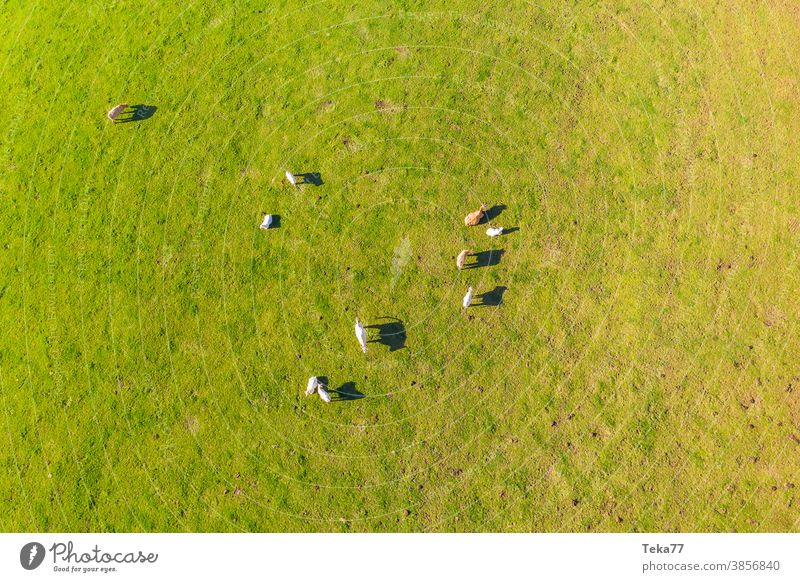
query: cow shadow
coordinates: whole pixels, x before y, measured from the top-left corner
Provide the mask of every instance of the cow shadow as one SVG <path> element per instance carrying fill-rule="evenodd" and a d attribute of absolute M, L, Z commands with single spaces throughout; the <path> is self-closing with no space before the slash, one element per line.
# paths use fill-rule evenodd
<path fill-rule="evenodd" d="M 483 307 L 498 306 L 502 304 L 504 292 L 508 289 L 504 286 L 497 286 L 492 290 L 478 295 L 482 303 L 477 304 L 478 307 Z"/>
<path fill-rule="evenodd" d="M 298 184 L 310 184 L 316 186 L 320 186 L 324 184 L 324 183 L 319 172 L 313 172 L 309 173 L 302 173 L 296 174 L 296 177 L 302 179 L 302 181 L 298 181 Z"/>
<path fill-rule="evenodd" d="M 504 249 L 492 249 L 494 250 L 482 251 L 470 254 L 470 257 L 474 257 L 474 261 L 464 266 L 464 269 L 470 269 L 494 266 L 499 264 L 504 253 L 505 253 Z"/>
<path fill-rule="evenodd" d="M 502 236 L 505 236 L 512 233 L 519 231 L 521 229 L 518 227 L 511 227 L 507 228 L 503 228 Z"/>
<path fill-rule="evenodd" d="M 365 398 L 365 395 L 356 388 L 354 382 L 350 381 L 343 384 L 335 389 L 330 389 L 329 391 L 332 401 L 350 401 Z"/>
<path fill-rule="evenodd" d="M 507 207 L 507 206 L 503 204 L 494 205 L 485 212 L 483 223 L 487 223 L 490 222 L 499 216 Z"/>
<path fill-rule="evenodd" d="M 396 351 L 404 348 L 406 340 L 406 329 L 402 321 L 396 318 L 388 317 L 378 318 L 380 319 L 391 320 L 384 323 L 366 326 L 367 329 L 374 329 L 378 330 L 378 339 L 370 340 L 370 343 L 374 342 L 388 346 L 390 352 Z"/>
<path fill-rule="evenodd" d="M 154 105 L 137 104 L 126 109 L 121 116 L 116 119 L 114 123 L 120 123 L 139 122 L 151 118 L 155 113 L 158 108 Z"/>

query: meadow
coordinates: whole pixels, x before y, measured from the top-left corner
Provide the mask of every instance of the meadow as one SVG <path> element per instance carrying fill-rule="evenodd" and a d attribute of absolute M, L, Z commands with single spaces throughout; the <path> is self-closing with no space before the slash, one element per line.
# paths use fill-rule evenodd
<path fill-rule="evenodd" d="M 10 0 L 0 3 L 0 378 L 0 531 L 799 531 L 800 501 L 800 199 L 798 189 L 800 146 L 800 10 L 793 1 L 437 1 L 53 2 Z M 482 202 L 493 208 L 492 223 L 512 230 L 494 240 L 462 220 Z M 121 101 L 151 107 L 149 118 L 113 125 L 104 114 Z M 329 404 L 302 395 L 310 375 L 325 376 L 339 397 Z M 453 260 L 464 247 L 483 254 L 481 267 L 458 271 Z M 366 356 L 352 334 L 355 317 L 372 327 Z M 313 176 L 295 189 L 284 180 L 284 170 Z M 460 301 L 469 285 L 480 298 L 463 314 Z M 258 230 L 264 212 L 280 217 L 275 229 Z"/>

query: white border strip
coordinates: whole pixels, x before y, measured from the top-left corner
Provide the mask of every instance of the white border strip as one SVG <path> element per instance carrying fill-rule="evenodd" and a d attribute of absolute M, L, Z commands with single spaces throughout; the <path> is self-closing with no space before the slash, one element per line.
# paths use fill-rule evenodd
<path fill-rule="evenodd" d="M 745 580 L 800 581 L 800 534 L 67 534 L 0 534 L 0 580 L 107 580 L 112 581 L 243 580 L 312 580 L 319 582 L 454 580 L 698 580 Z M 24 569 L 22 560 L 41 561 L 33 571 Z M 42 544 L 33 551 L 31 543 Z M 42 560 L 40 547 L 46 549 Z"/>

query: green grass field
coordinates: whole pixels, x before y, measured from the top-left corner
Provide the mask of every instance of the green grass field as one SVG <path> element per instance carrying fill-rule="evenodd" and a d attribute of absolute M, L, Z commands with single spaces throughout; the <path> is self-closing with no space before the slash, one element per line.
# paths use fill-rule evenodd
<path fill-rule="evenodd" d="M 0 529 L 62 531 L 800 531 L 800 474 L 800 194 L 799 8 L 795 2 L 466 1 L 256 2 L 52 2 L 12 0 L 0 3 L 0 266 Z M 519 229 L 494 240 L 462 220 L 482 202 L 501 210 L 493 223 Z M 354 317 L 404 332 L 361 353 L 353 333 Z M 320 375 L 352 397 L 329 404 L 302 395 L 310 375 Z M 104 113 L 122 101 L 157 107 L 149 119 L 112 125 Z M 463 247 L 484 253 L 490 265 L 458 272 L 453 259 Z M 282 178 L 285 170 L 319 174 L 323 183 L 293 188 Z M 489 301 L 462 314 L 461 299 L 470 284 Z M 280 215 L 279 229 L 258 230 L 264 212 Z"/>

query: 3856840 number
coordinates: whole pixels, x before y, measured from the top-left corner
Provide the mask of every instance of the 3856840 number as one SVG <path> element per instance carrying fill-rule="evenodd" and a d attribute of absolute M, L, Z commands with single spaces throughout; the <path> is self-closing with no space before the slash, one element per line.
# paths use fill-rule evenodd
<path fill-rule="evenodd" d="M 733 571 L 752 571 L 771 570 L 778 571 L 780 568 L 780 561 L 767 561 L 763 560 L 759 561 L 743 560 L 731 561 L 730 568 Z"/>

